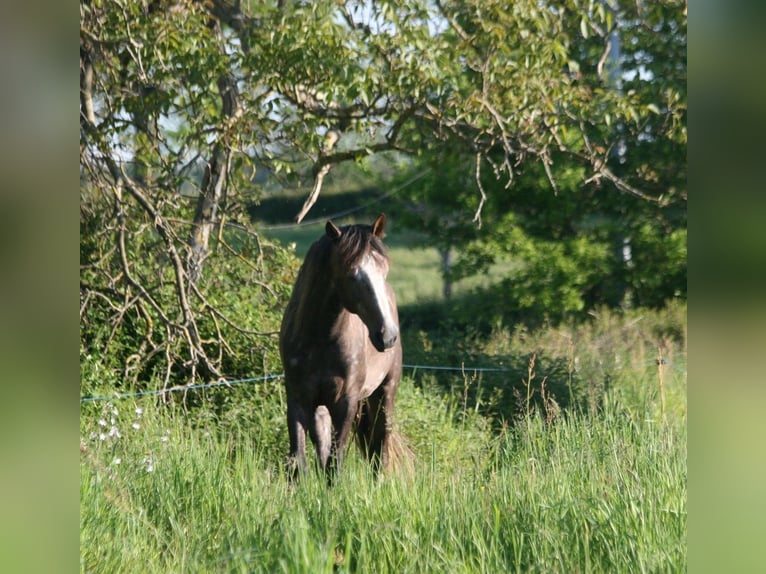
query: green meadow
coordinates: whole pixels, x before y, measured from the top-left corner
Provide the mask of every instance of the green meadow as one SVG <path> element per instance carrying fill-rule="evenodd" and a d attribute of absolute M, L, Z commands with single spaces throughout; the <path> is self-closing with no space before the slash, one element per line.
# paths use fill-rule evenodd
<path fill-rule="evenodd" d="M 428 385 L 420 386 L 409 376 L 402 383 L 397 422 L 416 458 L 411 469 L 376 478 L 360 458 L 351 454 L 336 484 L 329 489 L 322 478 L 313 474 L 291 487 L 282 471 L 286 433 L 277 409 L 256 415 L 259 421 L 250 428 L 223 429 L 145 400 L 127 400 L 88 405 L 83 409 L 81 452 L 81 572 L 684 572 L 686 568 L 686 431 L 683 405 L 673 402 L 672 412 L 663 417 L 655 404 L 631 405 L 611 397 L 596 416 L 576 412 L 547 422 L 543 416 L 531 415 L 498 432 L 480 415 Z M 681 379 L 675 379 L 671 389 L 675 402 L 682 399 Z M 275 384 L 273 402 L 279 404 L 281 392 Z"/>
<path fill-rule="evenodd" d="M 179 397 L 167 404 L 152 396 L 82 403 L 80 443 L 81 572 L 682 572 L 686 570 L 686 366 L 679 352 L 668 365 L 652 365 L 650 347 L 637 345 L 629 323 L 617 322 L 570 333 L 565 347 L 580 366 L 575 394 L 583 393 L 603 360 L 611 361 L 611 384 L 596 403 L 562 409 L 551 398 L 539 408 L 516 394 L 522 412 L 513 414 L 503 390 L 518 387 L 515 373 L 436 373 L 406 369 L 397 402 L 397 426 L 414 458 L 391 474 L 376 478 L 353 449 L 332 488 L 314 473 L 290 486 L 284 472 L 287 437 L 280 379 L 206 390 L 189 409 Z M 528 395 L 545 396 L 546 377 L 530 369 L 520 380 Z M 563 333 L 550 331 L 525 336 L 522 345 L 555 347 Z M 496 335 L 493 347 L 500 350 L 520 340 Z M 213 412 L 224 394 L 228 408 Z M 410 347 L 423 348 L 409 332 Z"/>

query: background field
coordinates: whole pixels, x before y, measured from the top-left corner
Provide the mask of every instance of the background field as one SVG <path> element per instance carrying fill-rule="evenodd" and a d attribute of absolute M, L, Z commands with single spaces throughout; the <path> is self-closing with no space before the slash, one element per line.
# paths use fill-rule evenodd
<path fill-rule="evenodd" d="M 408 229 L 399 231 L 391 231 L 386 241 L 393 264 L 388 278 L 397 295 L 397 302 L 401 306 L 438 301 L 442 300 L 442 278 L 440 272 L 440 260 L 438 251 L 433 247 L 422 246 L 422 237 Z M 278 240 L 287 245 L 294 243 L 296 247 L 296 254 L 302 258 L 313 241 L 317 239 L 325 230 L 322 222 L 308 227 L 266 230 L 265 234 Z M 452 292 L 457 296 L 467 293 L 474 287 L 486 284 L 486 277 L 474 277 L 455 282 Z M 507 266 L 497 265 L 502 268 Z"/>

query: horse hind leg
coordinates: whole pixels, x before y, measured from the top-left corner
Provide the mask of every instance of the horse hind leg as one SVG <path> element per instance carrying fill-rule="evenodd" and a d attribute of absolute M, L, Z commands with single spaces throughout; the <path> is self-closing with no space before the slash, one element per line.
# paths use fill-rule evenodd
<path fill-rule="evenodd" d="M 390 423 L 387 410 L 385 406 L 385 395 L 383 387 L 377 390 L 363 403 L 357 427 L 357 440 L 361 449 L 374 468 L 376 472 L 388 467 L 388 451 L 387 444 L 390 433 Z"/>
<path fill-rule="evenodd" d="M 376 471 L 394 472 L 404 476 L 412 476 L 415 469 L 414 464 L 415 456 L 404 439 L 393 427 L 394 397 L 396 386 L 382 385 L 366 401 L 361 411 L 357 435 L 360 446 Z"/>

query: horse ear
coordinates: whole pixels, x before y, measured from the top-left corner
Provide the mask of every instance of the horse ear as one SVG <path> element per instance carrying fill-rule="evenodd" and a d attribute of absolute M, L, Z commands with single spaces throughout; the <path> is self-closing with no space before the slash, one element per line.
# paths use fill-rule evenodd
<path fill-rule="evenodd" d="M 386 218 L 385 214 L 380 214 L 374 222 L 372 226 L 372 234 L 381 239 L 385 236 L 385 232 Z"/>
<path fill-rule="evenodd" d="M 326 232 L 327 236 L 334 240 L 336 240 L 340 238 L 342 234 L 341 230 L 335 225 L 332 221 L 328 220 L 325 227 Z"/>

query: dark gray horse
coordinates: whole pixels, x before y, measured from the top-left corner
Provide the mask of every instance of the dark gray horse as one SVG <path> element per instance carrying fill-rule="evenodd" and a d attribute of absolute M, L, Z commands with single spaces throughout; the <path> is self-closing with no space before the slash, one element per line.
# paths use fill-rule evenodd
<path fill-rule="evenodd" d="M 372 225 L 355 225 L 339 227 L 328 220 L 323 236 L 312 245 L 301 268 L 283 318 L 280 335 L 280 351 L 285 373 L 288 425 L 290 441 L 290 464 L 292 476 L 306 469 L 305 436 L 307 430 L 316 448 L 319 464 L 327 472 L 328 480 L 340 465 L 355 419 L 359 445 L 377 470 L 389 467 L 392 448 L 392 418 L 395 396 L 401 376 L 402 356 L 397 308 L 393 290 L 386 280 L 389 267 L 389 259 L 382 241 L 386 219 L 381 214 Z"/>

